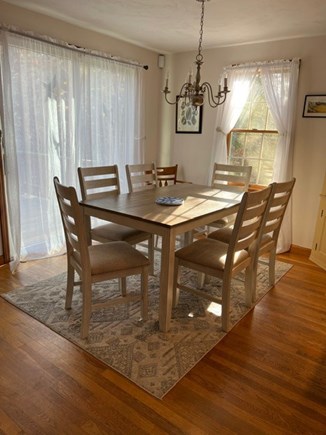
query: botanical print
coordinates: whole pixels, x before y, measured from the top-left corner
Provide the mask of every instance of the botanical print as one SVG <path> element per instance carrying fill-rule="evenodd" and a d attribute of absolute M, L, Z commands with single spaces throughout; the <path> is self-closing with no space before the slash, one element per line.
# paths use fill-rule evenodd
<path fill-rule="evenodd" d="M 202 107 L 196 107 L 192 105 L 190 101 L 183 99 L 185 98 L 180 98 L 177 103 L 176 116 L 176 133 L 201 133 L 202 113 Z"/>

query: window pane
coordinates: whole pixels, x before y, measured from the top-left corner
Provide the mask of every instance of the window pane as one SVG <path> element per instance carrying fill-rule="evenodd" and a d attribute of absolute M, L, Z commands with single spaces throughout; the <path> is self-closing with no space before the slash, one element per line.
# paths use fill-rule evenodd
<path fill-rule="evenodd" d="M 242 159 L 236 158 L 232 158 L 232 156 L 229 160 L 229 164 L 233 165 L 237 165 L 241 166 L 243 163 L 242 164 Z"/>
<path fill-rule="evenodd" d="M 267 118 L 266 127 L 267 130 L 277 130 L 277 128 L 272 115 L 268 108 Z"/>
<path fill-rule="evenodd" d="M 262 159 L 267 159 L 274 160 L 275 153 L 276 149 L 276 145 L 278 140 L 278 135 L 276 134 L 264 134 L 263 136 Z"/>
<path fill-rule="evenodd" d="M 234 157 L 243 157 L 244 151 L 243 143 L 245 142 L 246 133 L 233 133 L 231 137 L 231 146 L 230 155 Z"/>
<path fill-rule="evenodd" d="M 245 129 L 249 128 L 250 114 L 251 103 L 249 102 L 248 101 L 245 105 L 243 110 L 235 126 L 235 128 L 241 129 Z"/>
<path fill-rule="evenodd" d="M 246 159 L 245 158 L 244 165 L 247 165 L 252 166 L 252 170 L 250 182 L 254 184 L 257 184 L 257 181 L 259 169 L 259 160 L 255 159 L 248 159 L 250 158 Z"/>
<path fill-rule="evenodd" d="M 259 176 L 257 180 L 257 184 L 261 184 L 265 185 L 269 184 L 272 178 L 273 172 L 273 168 L 274 162 L 272 161 L 262 161 L 261 164 L 261 168 Z"/>
<path fill-rule="evenodd" d="M 267 110 L 266 102 L 262 102 L 264 103 L 257 103 L 253 104 L 253 107 L 250 122 L 250 128 L 252 129 L 256 129 L 263 130 L 266 128 L 267 114 Z"/>
<path fill-rule="evenodd" d="M 259 133 L 248 133 L 246 142 L 245 147 L 245 156 L 248 157 L 254 157 L 259 158 L 261 153 L 261 148 L 262 144 L 263 134 Z"/>

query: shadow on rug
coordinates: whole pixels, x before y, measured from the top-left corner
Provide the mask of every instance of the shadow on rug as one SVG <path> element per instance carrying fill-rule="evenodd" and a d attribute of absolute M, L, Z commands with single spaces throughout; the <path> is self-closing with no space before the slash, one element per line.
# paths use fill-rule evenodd
<path fill-rule="evenodd" d="M 5 299 L 54 331 L 77 345 L 120 373 L 151 394 L 160 399 L 208 352 L 227 334 L 221 331 L 221 321 L 218 311 L 220 306 L 187 293 L 181 292 L 178 307 L 173 310 L 170 332 L 166 333 L 160 332 L 158 326 L 159 286 L 159 274 L 149 279 L 149 319 L 145 322 L 139 321 L 140 311 L 139 303 L 134 303 L 124 306 L 117 306 L 93 313 L 91 320 L 89 337 L 85 340 L 80 339 L 81 295 L 78 287 L 74 292 L 72 309 L 68 311 L 64 309 L 66 274 L 64 273 L 50 279 L 1 295 Z M 251 310 L 244 305 L 244 284 L 239 280 L 232 280 L 231 321 L 232 327 Z M 257 302 L 269 291 L 267 266 L 260 263 L 257 284 Z M 107 297 L 108 282 L 94 285 L 94 300 L 99 300 Z M 282 262 L 276 262 L 276 279 L 277 281 L 293 266 Z M 220 286 L 218 279 L 211 279 L 210 283 L 205 285 L 207 291 Z M 193 283 L 197 276 L 192 272 L 184 270 L 184 278 Z M 109 283 L 112 296 L 118 292 L 118 284 L 116 280 Z M 128 284 L 139 290 L 139 281 L 135 276 L 129 279 Z M 156 270 L 159 269 L 157 257 Z"/>

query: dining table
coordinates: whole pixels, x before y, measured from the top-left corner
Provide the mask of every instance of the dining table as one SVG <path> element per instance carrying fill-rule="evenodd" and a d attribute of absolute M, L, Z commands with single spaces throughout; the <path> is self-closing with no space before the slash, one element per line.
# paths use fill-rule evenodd
<path fill-rule="evenodd" d="M 94 199 L 80 201 L 84 214 L 90 216 L 127 226 L 157 235 L 162 237 L 160 280 L 159 319 L 159 330 L 165 332 L 169 331 L 172 310 L 175 248 L 177 235 L 184 234 L 191 234 L 194 229 L 207 225 L 223 217 L 237 212 L 243 193 L 233 192 L 216 189 L 208 186 L 190 183 L 180 183 L 167 186 L 148 189 L 131 193 L 122 193 L 118 195 L 107 195 Z M 190 238 L 185 237 L 185 241 L 191 242 Z"/>

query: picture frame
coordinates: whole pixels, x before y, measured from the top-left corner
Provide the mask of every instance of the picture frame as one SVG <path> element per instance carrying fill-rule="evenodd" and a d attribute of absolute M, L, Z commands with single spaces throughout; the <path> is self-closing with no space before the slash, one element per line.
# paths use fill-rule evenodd
<path fill-rule="evenodd" d="M 179 96 L 177 96 L 176 113 L 176 127 L 175 129 L 176 133 L 187 134 L 202 134 L 202 122 L 203 108 L 202 106 L 194 107 L 190 102 Z"/>
<path fill-rule="evenodd" d="M 326 118 L 326 94 L 311 94 L 305 96 L 304 106 L 303 111 L 303 117 L 314 118 Z"/>

